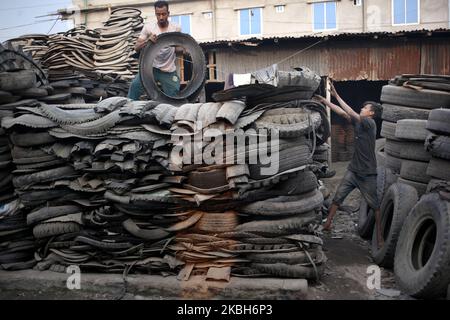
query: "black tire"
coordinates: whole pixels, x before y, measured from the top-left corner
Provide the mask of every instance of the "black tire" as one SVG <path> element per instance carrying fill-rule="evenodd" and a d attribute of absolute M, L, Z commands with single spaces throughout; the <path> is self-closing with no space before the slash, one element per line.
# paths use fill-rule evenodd
<path fill-rule="evenodd" d="M 411 160 L 426 162 L 430 161 L 431 157 L 431 155 L 425 148 L 424 144 L 421 142 L 408 142 L 404 141 L 406 142 L 402 142 L 398 145 L 400 149 L 400 158 L 404 159 Z"/>
<path fill-rule="evenodd" d="M 257 129 L 277 130 L 280 137 L 290 139 L 304 136 L 313 132 L 314 128 L 318 134 L 321 125 L 329 124 L 323 117 L 319 108 L 316 112 L 312 111 L 310 118 L 305 110 L 300 108 L 274 108 L 266 111 L 259 119 L 255 121 L 254 126 Z"/>
<path fill-rule="evenodd" d="M 401 178 L 417 182 L 428 184 L 431 178 L 427 173 L 427 169 L 429 164 L 427 162 L 423 162 L 407 160 L 402 160 L 400 175 Z"/>
<path fill-rule="evenodd" d="M 382 138 L 384 139 L 378 139 L 376 142 L 376 153 L 377 165 L 380 166 L 385 166 L 386 162 L 385 148 L 386 140 L 386 139 Z"/>
<path fill-rule="evenodd" d="M 33 257 L 33 253 L 31 252 L 14 252 L 12 253 L 0 254 L 0 265 L 3 264 L 10 264 L 28 261 L 29 260 Z"/>
<path fill-rule="evenodd" d="M 33 234 L 35 238 L 40 239 L 58 235 L 72 233 L 81 232 L 81 226 L 74 222 L 55 222 L 53 223 L 45 223 L 37 225 L 33 228 Z"/>
<path fill-rule="evenodd" d="M 29 147 L 46 145 L 52 143 L 56 142 L 55 138 L 50 135 L 46 132 L 40 132 L 38 133 L 34 133 L 16 134 L 14 133 L 10 135 L 11 142 L 15 145 L 22 147 Z"/>
<path fill-rule="evenodd" d="M 323 203 L 323 196 L 321 192 L 316 190 L 306 194 L 294 196 L 284 196 L 266 200 L 252 203 L 241 208 L 239 211 L 245 213 L 254 215 L 271 217 L 299 215 L 312 211 L 321 207 Z"/>
<path fill-rule="evenodd" d="M 429 176 L 443 180 L 450 181 L 450 161 L 448 160 L 436 158 L 432 158 L 429 164 L 426 172 Z"/>
<path fill-rule="evenodd" d="M 444 136 L 439 136 L 431 134 L 427 138 L 425 142 L 426 151 L 427 149 L 434 157 L 443 159 L 450 160 L 450 137 Z"/>
<path fill-rule="evenodd" d="M 71 214 L 79 213 L 81 209 L 76 206 L 68 206 L 50 207 L 46 207 L 36 210 L 32 212 L 27 215 L 27 224 L 32 225 L 49 219 Z"/>
<path fill-rule="evenodd" d="M 386 154 L 386 165 L 385 163 L 386 168 L 388 168 L 395 174 L 399 174 L 401 169 L 402 160 L 399 158 L 393 157 L 389 155 Z"/>
<path fill-rule="evenodd" d="M 397 122 L 395 134 L 396 138 L 401 139 L 419 141 L 425 141 L 426 137 L 429 135 L 429 131 L 426 130 L 427 122 L 426 120 L 404 119 L 406 120 L 401 120 Z"/>
<path fill-rule="evenodd" d="M 290 265 L 310 263 L 309 259 L 305 252 L 301 251 L 295 251 L 293 252 L 269 253 L 254 253 L 246 254 L 245 258 L 250 260 L 254 263 L 263 263 L 268 264 L 281 263 Z M 319 259 L 322 257 L 318 256 L 323 254 L 322 250 L 315 250 L 313 251 L 309 251 L 310 255 L 313 260 Z"/>
<path fill-rule="evenodd" d="M 23 90 L 31 88 L 36 87 L 36 76 L 34 72 L 30 70 L 23 70 L 15 72 L 4 72 L 0 73 L 0 90 L 8 91 L 19 90 Z"/>
<path fill-rule="evenodd" d="M 387 121 L 383 121 L 381 131 L 381 136 L 387 139 L 394 140 L 399 140 L 395 135 L 396 127 L 396 123 L 389 122 Z"/>
<path fill-rule="evenodd" d="M 242 224 L 236 227 L 235 231 L 248 232 L 254 232 L 269 233 L 275 235 L 288 235 L 293 234 L 300 233 L 304 232 L 304 228 L 311 223 L 317 222 L 319 218 L 316 212 L 309 212 L 311 213 L 303 214 L 300 216 L 288 217 L 288 218 L 272 220 L 262 220 L 254 221 Z"/>
<path fill-rule="evenodd" d="M 396 122 L 400 120 L 407 119 L 418 119 L 427 120 L 430 112 L 430 110 L 423 109 L 413 108 L 402 106 L 387 104 L 383 104 L 383 110 L 382 119 L 386 121 L 392 122 Z"/>
<path fill-rule="evenodd" d="M 428 119 L 427 128 L 429 130 L 433 132 L 440 133 L 446 135 L 450 135 L 450 109 L 435 109 L 437 110 L 432 110 Z M 450 105 L 447 105 L 447 107 L 450 107 Z"/>
<path fill-rule="evenodd" d="M 410 141 L 404 141 L 386 140 L 385 152 L 390 156 L 403 159 L 421 161 L 425 162 L 431 160 L 431 154 L 425 150 L 424 144 L 420 142 Z"/>
<path fill-rule="evenodd" d="M 40 149 L 27 148 L 23 148 L 18 146 L 14 146 L 11 151 L 12 155 L 15 160 L 22 159 L 36 158 L 49 156 L 50 155 Z"/>
<path fill-rule="evenodd" d="M 379 265 L 388 268 L 393 267 L 395 251 L 400 231 L 407 216 L 410 211 L 416 204 L 418 200 L 418 195 L 416 190 L 411 186 L 399 183 L 394 183 L 388 190 L 381 205 L 381 230 L 384 241 L 384 245 L 382 248 L 378 248 L 377 241 L 377 233 L 375 227 L 373 231 L 371 251 L 374 262 Z"/>
<path fill-rule="evenodd" d="M 273 174 L 268 175 L 264 175 L 262 171 L 265 168 L 269 168 L 271 164 L 267 165 L 261 165 L 259 164 L 249 165 L 250 177 L 255 180 L 259 180 L 267 178 L 273 175 L 287 171 L 296 168 L 300 167 L 312 161 L 310 148 L 306 145 L 299 145 L 293 147 L 282 150 L 279 151 L 279 155 L 278 172 Z"/>
<path fill-rule="evenodd" d="M 38 183 L 49 182 L 59 180 L 66 177 L 71 177 L 76 176 L 76 172 L 73 168 L 69 166 L 61 167 L 51 169 L 47 169 L 47 170 L 20 176 L 14 176 L 13 183 L 16 188 L 27 187 L 31 186 Z"/>
<path fill-rule="evenodd" d="M 403 105 L 412 107 L 416 107 L 426 109 L 432 109 L 450 106 L 450 93 L 442 91 L 430 90 L 425 89 L 419 91 L 408 88 L 397 86 L 387 85 L 382 88 L 381 101 L 385 103 L 397 105 Z"/>
<path fill-rule="evenodd" d="M 360 202 L 359 209 L 359 213 L 358 215 L 359 217 L 357 229 L 359 234 L 361 238 L 366 239 L 370 239 L 371 235 L 372 235 L 375 224 L 375 217 L 374 210 L 371 208 L 369 206 L 365 199 L 362 197 Z"/>
<path fill-rule="evenodd" d="M 206 80 L 206 68 L 205 57 L 202 49 L 195 40 L 190 35 L 179 32 L 170 32 L 159 35 L 156 43 L 148 45 L 143 49 L 140 58 L 140 71 L 142 83 L 151 100 L 158 101 L 162 101 L 178 103 L 188 100 L 193 101 L 197 98 L 203 87 Z M 192 78 L 187 87 L 183 90 L 175 97 L 169 97 L 160 90 L 155 81 L 153 73 L 153 62 L 161 49 L 173 46 L 180 46 L 190 53 L 193 63 L 193 67 Z M 144 78 L 142 75 L 146 75 Z"/>
<path fill-rule="evenodd" d="M 444 295 L 450 282 L 450 202 L 441 200 L 438 194 L 432 193 L 422 197 L 415 207 L 412 209 L 405 222 L 400 234 L 395 254 L 394 269 L 396 282 L 404 292 L 416 298 L 433 299 Z"/>
<path fill-rule="evenodd" d="M 250 266 L 262 272 L 276 277 L 287 278 L 292 278 L 316 280 L 323 272 L 323 266 L 317 266 L 317 273 L 313 267 L 308 267 L 301 265 L 289 265 L 280 263 L 274 264 L 261 264 L 255 263 Z"/>
<path fill-rule="evenodd" d="M 360 201 L 359 216 L 358 225 L 357 229 L 360 236 L 364 239 L 370 239 L 372 236 L 373 230 L 375 223 L 375 213 L 373 209 L 369 207 L 363 196 Z M 391 172 L 391 170 L 381 166 L 377 167 L 377 193 L 378 201 L 381 205 L 385 194 L 391 185 L 397 181 L 397 177 Z"/>
<path fill-rule="evenodd" d="M 409 180 L 402 178 L 398 178 L 398 182 L 404 184 L 411 186 L 415 188 L 419 196 L 419 197 L 425 194 L 427 189 L 427 186 L 429 185 L 422 183 L 418 182 Z"/>
<path fill-rule="evenodd" d="M 274 187 L 279 190 L 283 190 L 283 195 L 298 195 L 302 194 L 307 193 L 318 188 L 318 183 L 316 175 L 310 170 L 305 170 L 294 177 L 285 181 L 281 182 Z"/>
<path fill-rule="evenodd" d="M 384 148 L 385 153 L 389 155 L 397 158 L 401 158 L 400 154 L 401 150 L 401 145 L 402 147 L 403 142 L 394 140 L 386 139 L 385 150 Z"/>

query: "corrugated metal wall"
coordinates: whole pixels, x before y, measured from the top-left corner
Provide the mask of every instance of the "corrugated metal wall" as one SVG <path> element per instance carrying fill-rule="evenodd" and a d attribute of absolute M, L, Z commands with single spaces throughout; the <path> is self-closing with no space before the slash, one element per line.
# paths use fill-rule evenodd
<path fill-rule="evenodd" d="M 374 39 L 349 40 L 339 41 L 335 40 L 322 43 L 279 64 L 280 70 L 288 70 L 292 67 L 306 66 L 323 76 L 328 75 L 339 81 L 352 80 L 388 80 L 396 75 L 404 73 L 421 73 L 450 74 L 450 38 L 426 39 L 420 38 L 414 39 L 400 38 L 378 40 Z M 219 80 L 223 81 L 228 73 L 247 73 L 266 67 L 283 60 L 296 52 L 313 44 L 315 42 L 302 42 L 292 41 L 288 43 L 282 43 L 269 45 L 265 44 L 255 47 L 232 47 L 216 49 L 217 64 Z"/>

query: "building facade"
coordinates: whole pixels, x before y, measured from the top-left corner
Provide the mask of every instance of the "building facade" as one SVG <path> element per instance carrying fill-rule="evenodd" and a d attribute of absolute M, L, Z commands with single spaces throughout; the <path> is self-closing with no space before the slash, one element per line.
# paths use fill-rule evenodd
<path fill-rule="evenodd" d="M 430 30 L 445 28 L 450 28 L 450 0 L 170 0 L 172 19 L 182 25 L 183 31 L 189 33 L 199 42 L 211 42 L 223 40 L 239 40 L 251 38 L 268 38 L 288 36 L 293 37 L 299 37 L 307 35 L 319 35 L 347 33 L 382 32 L 394 32 L 423 29 Z M 128 0 L 73 0 L 74 6 L 80 10 L 74 15 L 63 15 L 67 18 L 73 18 L 76 25 L 84 24 L 91 28 L 99 28 L 108 17 L 109 11 L 117 7 L 130 6 L 138 8 L 142 10 L 148 21 L 154 20 L 153 7 L 154 1 Z"/>

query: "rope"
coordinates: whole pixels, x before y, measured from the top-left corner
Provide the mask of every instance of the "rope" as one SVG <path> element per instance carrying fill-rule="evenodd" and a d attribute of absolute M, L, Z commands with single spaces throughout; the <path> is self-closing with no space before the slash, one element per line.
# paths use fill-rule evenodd
<path fill-rule="evenodd" d="M 307 47 L 300 50 L 299 50 L 291 55 L 279 61 L 272 64 L 280 64 L 302 53 L 325 41 L 328 39 L 326 38 L 324 38 Z M 228 76 L 229 72 L 225 72 L 217 68 L 215 70 L 220 73 L 226 76 Z M 194 62 L 184 59 L 185 58 L 181 58 L 182 61 L 187 62 L 192 64 Z"/>

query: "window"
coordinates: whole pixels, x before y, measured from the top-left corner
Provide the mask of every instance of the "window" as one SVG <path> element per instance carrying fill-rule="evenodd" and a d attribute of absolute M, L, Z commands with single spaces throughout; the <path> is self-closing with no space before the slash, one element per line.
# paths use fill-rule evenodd
<path fill-rule="evenodd" d="M 276 5 L 275 7 L 276 13 L 284 13 L 285 9 L 285 6 L 283 5 Z"/>
<path fill-rule="evenodd" d="M 362 1 L 364 0 L 354 0 L 354 5 L 357 6 L 362 6 Z"/>
<path fill-rule="evenodd" d="M 189 15 L 173 15 L 175 16 L 171 16 L 171 21 L 181 26 L 182 30 L 182 32 L 187 34 L 191 34 L 191 16 Z"/>
<path fill-rule="evenodd" d="M 336 14 L 336 2 L 323 2 L 319 3 L 313 3 L 313 18 L 314 16 L 313 28 L 315 31 L 326 30 L 330 30 L 337 29 Z"/>
<path fill-rule="evenodd" d="M 392 0 L 393 21 L 393 25 L 417 24 L 419 23 L 419 0 Z"/>
<path fill-rule="evenodd" d="M 213 17 L 213 13 L 211 12 L 204 12 L 203 15 L 204 18 L 207 19 L 212 19 Z"/>
<path fill-rule="evenodd" d="M 262 8 L 252 8 L 250 9 L 239 10 L 240 34 L 241 35 L 258 35 L 262 34 Z"/>

